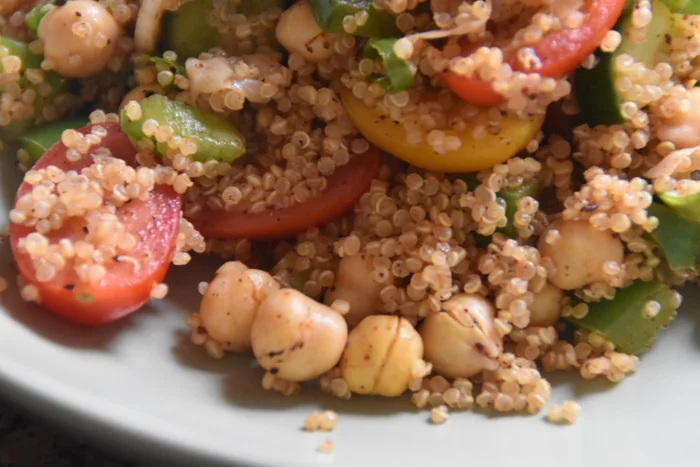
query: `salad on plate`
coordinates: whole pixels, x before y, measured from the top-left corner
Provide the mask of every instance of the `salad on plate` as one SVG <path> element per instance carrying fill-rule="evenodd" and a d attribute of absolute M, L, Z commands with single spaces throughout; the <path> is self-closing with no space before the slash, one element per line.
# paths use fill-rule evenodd
<path fill-rule="evenodd" d="M 22 298 L 77 324 L 95 326 L 118 320 L 167 295 L 166 274 L 171 267 L 186 267 L 195 254 L 221 258 L 215 277 L 191 277 L 191 294 L 201 294 L 201 306 L 186 319 L 193 343 L 215 359 L 229 352 L 253 354 L 261 368 L 262 388 L 294 396 L 305 382 L 317 380 L 323 390 L 345 400 L 355 395 L 399 396 L 409 392 L 415 406 L 431 408 L 431 421 L 442 424 L 451 411 L 471 409 L 533 414 L 545 410 L 550 421 L 574 423 L 580 409 L 574 400 L 551 406 L 547 373 L 565 370 L 618 383 L 639 368 L 641 356 L 674 318 L 681 303 L 680 287 L 697 283 L 700 244 L 700 0 L 3 0 L 0 6 L 0 137 L 23 173 L 7 226 Z M 332 429 L 337 419 L 327 412 L 307 419 L 307 428 Z M 1 291 L 16 279 L 0 278 Z"/>

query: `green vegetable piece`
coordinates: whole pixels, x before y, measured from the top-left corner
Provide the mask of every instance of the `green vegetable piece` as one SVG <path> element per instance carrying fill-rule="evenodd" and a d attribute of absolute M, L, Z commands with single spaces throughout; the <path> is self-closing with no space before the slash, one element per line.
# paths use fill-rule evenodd
<path fill-rule="evenodd" d="M 659 0 L 654 0 L 652 4 L 653 16 L 647 30 L 647 40 L 642 43 L 638 43 L 625 36 L 632 25 L 632 9 L 622 16 L 614 28 L 622 34 L 622 42 L 613 53 L 596 52 L 599 61 L 593 69 L 586 69 L 581 67 L 574 73 L 574 88 L 585 122 L 592 126 L 622 124 L 626 122 L 620 110 L 622 100 L 617 91 L 616 86 L 617 75 L 615 71 L 615 58 L 622 54 L 627 54 L 631 56 L 637 61 L 651 67 L 655 64 L 658 54 L 667 47 L 666 38 L 668 31 L 672 28 L 674 19 L 666 6 Z"/>
<path fill-rule="evenodd" d="M 695 15 L 700 14 L 700 1 L 696 0 L 661 0 L 672 13 L 682 14 L 687 15 Z"/>
<path fill-rule="evenodd" d="M 700 260 L 700 223 L 684 217 L 673 209 L 654 201 L 648 209 L 648 214 L 658 218 L 659 224 L 657 228 L 651 232 L 650 236 L 658 246 L 672 269 L 682 269 L 695 268 Z"/>
<path fill-rule="evenodd" d="M 89 122 L 84 118 L 75 118 L 77 119 L 64 120 L 33 128 L 18 138 L 18 142 L 21 148 L 27 150 L 31 157 L 34 163 L 49 149 L 55 144 L 61 140 L 61 136 L 64 130 L 69 129 L 76 129 L 84 126 Z"/>
<path fill-rule="evenodd" d="M 372 0 L 310 0 L 309 3 L 319 26 L 323 30 L 335 33 L 346 33 L 342 23 L 346 16 L 351 16 L 364 10 L 368 15 L 367 22 L 356 29 L 353 35 L 363 37 L 374 38 L 401 37 L 401 32 L 396 25 L 396 17 L 387 11 L 377 10 L 372 6 Z"/>
<path fill-rule="evenodd" d="M 193 140 L 197 145 L 197 149 L 194 159 L 204 162 L 210 160 L 214 160 L 230 162 L 241 156 L 245 151 L 245 142 L 243 137 L 232 123 L 216 115 L 188 105 L 182 102 L 172 101 L 162 95 L 154 94 L 141 101 L 142 119 L 132 122 L 123 110 L 121 114 L 121 127 L 133 140 L 140 140 L 147 137 L 143 134 L 142 124 L 149 119 L 153 119 L 161 125 L 168 125 L 172 128 L 174 135 Z M 161 153 L 165 152 L 165 143 L 160 143 L 157 147 Z"/>
<path fill-rule="evenodd" d="M 207 22 L 207 17 L 213 9 L 212 0 L 192 0 L 184 3 L 176 12 L 168 14 L 164 22 L 164 36 L 166 40 L 166 48 L 175 52 L 180 60 L 184 60 L 190 57 L 197 57 L 202 53 L 220 45 L 222 40 L 219 30 Z"/>
<path fill-rule="evenodd" d="M 700 193 L 690 195 L 681 197 L 668 194 L 657 194 L 658 198 L 662 200 L 666 205 L 682 216 L 695 221 L 700 221 Z"/>
<path fill-rule="evenodd" d="M 25 18 L 25 23 L 29 31 L 33 37 L 37 37 L 39 25 L 41 21 L 44 17 L 54 6 L 52 2 L 50 3 L 42 3 L 37 5 L 28 12 Z"/>
<path fill-rule="evenodd" d="M 160 56 L 155 56 L 141 55 L 136 58 L 136 60 L 147 60 L 155 65 L 158 71 L 170 71 L 174 74 L 178 74 L 186 76 L 186 70 L 184 66 L 180 63 L 176 61 L 168 60 Z"/>
<path fill-rule="evenodd" d="M 369 78 L 378 83 L 390 94 L 394 94 L 411 88 L 414 81 L 414 75 L 412 69 L 406 61 L 397 57 L 394 52 L 393 47 L 397 40 L 392 37 L 387 39 L 371 39 L 366 43 L 363 54 L 365 58 L 376 59 L 381 59 L 385 70 L 385 75 L 373 75 Z"/>
<path fill-rule="evenodd" d="M 284 10 L 287 5 L 287 2 L 283 0 L 242 0 L 240 6 L 240 13 L 246 16 L 260 15 L 266 11 L 276 8 Z"/>
<path fill-rule="evenodd" d="M 566 320 L 578 327 L 598 333 L 615 344 L 616 350 L 630 354 L 639 354 L 647 350 L 654 341 L 659 331 L 663 329 L 675 318 L 677 302 L 676 292 L 659 281 L 645 282 L 638 280 L 628 287 L 618 290 L 614 299 L 589 304 L 589 312 L 584 318 L 578 319 L 567 316 Z M 662 309 L 653 317 L 645 316 L 648 304 L 654 301 L 658 303 Z"/>
<path fill-rule="evenodd" d="M 40 68 L 43 56 L 32 53 L 26 43 L 2 36 L 0 36 L 0 47 L 6 47 L 9 56 L 15 56 L 21 59 L 21 69 L 24 70 L 28 68 Z M 0 65 L 0 71 L 4 71 L 1 63 Z"/>
<path fill-rule="evenodd" d="M 541 188 L 541 182 L 539 178 L 535 178 L 523 183 L 520 187 L 510 190 L 501 190 L 497 195 L 506 201 L 506 218 L 508 219 L 508 223 L 506 227 L 497 230 L 511 237 L 517 236 L 517 230 L 513 224 L 513 220 L 516 212 L 518 202 L 525 197 L 529 196 L 535 198 L 539 195 Z"/>
<path fill-rule="evenodd" d="M 279 281 L 282 286 L 286 287 L 293 288 L 303 293 L 305 284 L 310 280 L 311 270 L 299 271 L 294 268 L 295 259 L 299 256 L 293 251 L 286 254 L 272 269 L 270 273 L 275 279 Z"/>
<path fill-rule="evenodd" d="M 19 121 L 12 121 L 9 125 L 0 126 L 0 135 L 7 140 L 12 141 L 33 126 L 36 118 L 41 112 L 46 103 L 50 101 L 57 93 L 65 89 L 66 80 L 54 72 L 44 72 L 44 81 L 51 85 L 51 93 L 44 95 L 38 91 L 34 103 L 34 111 L 32 117 Z M 31 68 L 36 69 L 40 68 L 43 56 L 32 53 L 26 43 L 5 37 L 0 36 L 0 47 L 7 49 L 8 56 L 15 56 L 19 58 L 21 62 L 20 73 L 20 86 L 23 88 L 30 88 L 36 86 L 28 80 L 24 74 L 25 70 Z M 4 71 L 2 64 L 0 64 L 0 71 Z"/>

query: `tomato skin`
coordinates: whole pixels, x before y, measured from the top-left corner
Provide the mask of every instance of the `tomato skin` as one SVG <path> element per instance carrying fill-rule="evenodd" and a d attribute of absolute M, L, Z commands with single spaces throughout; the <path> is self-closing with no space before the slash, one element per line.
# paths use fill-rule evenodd
<path fill-rule="evenodd" d="M 541 40 L 531 46 L 542 63 L 541 69 L 531 70 L 545 77 L 561 78 L 578 67 L 584 59 L 596 50 L 606 35 L 615 25 L 625 6 L 625 0 L 587 0 L 583 12 L 583 21 L 579 28 L 568 28 L 546 34 Z M 497 105 L 504 101 L 504 97 L 495 91 L 489 83 L 475 77 L 471 78 L 459 75 L 451 71 L 447 71 L 441 74 L 443 80 L 452 91 L 466 101 L 476 105 Z M 514 55 L 507 61 L 515 71 L 527 72 Z M 475 50 L 475 44 L 463 43 L 462 54 L 467 56 Z"/>
<path fill-rule="evenodd" d="M 345 166 L 338 169 L 328 179 L 328 189 L 320 195 L 288 208 L 274 211 L 270 210 L 252 214 L 238 211 L 224 212 L 218 210 L 204 209 L 196 218 L 191 220 L 195 227 L 205 238 L 226 239 L 275 240 L 293 237 L 309 228 L 327 223 L 351 211 L 361 196 L 369 190 L 372 180 L 377 176 L 381 163 L 381 156 L 378 149 L 371 147 L 367 153 L 355 157 Z"/>
<path fill-rule="evenodd" d="M 110 262 L 107 266 L 107 275 L 97 286 L 81 283 L 70 263 L 50 282 L 36 281 L 34 267 L 29 255 L 18 250 L 18 241 L 35 230 L 31 227 L 11 223 L 9 228 L 11 248 L 21 276 L 26 284 L 32 284 L 39 290 L 40 304 L 56 314 L 76 323 L 86 325 L 98 325 L 121 318 L 136 310 L 149 300 L 153 285 L 162 282 L 169 267 L 169 263 L 174 251 L 179 225 L 181 206 L 180 197 L 170 186 L 156 186 L 148 201 L 134 200 L 117 209 L 117 215 L 130 233 L 134 234 L 140 242 L 128 255 L 140 260 L 148 251 L 151 256 L 135 273 L 132 262 Z M 101 124 L 108 132 L 99 146 L 109 148 L 113 155 L 133 164 L 136 151 L 132 143 L 116 123 Z M 33 166 L 37 170 L 52 165 L 65 170 L 79 170 L 90 165 L 93 159 L 85 157 L 76 162 L 70 162 L 65 157 L 66 147 L 59 141 Z M 60 230 L 50 232 L 47 236 L 52 242 L 64 238 L 74 240 L 83 239 L 85 222 L 81 219 L 70 219 Z M 23 182 L 18 191 L 17 198 L 31 189 L 29 184 Z M 79 130 L 85 134 L 90 131 L 90 126 Z"/>

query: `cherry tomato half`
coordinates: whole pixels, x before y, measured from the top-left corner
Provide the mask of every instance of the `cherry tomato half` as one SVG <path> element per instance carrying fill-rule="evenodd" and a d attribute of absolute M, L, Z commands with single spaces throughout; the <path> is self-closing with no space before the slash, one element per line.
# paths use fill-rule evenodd
<path fill-rule="evenodd" d="M 306 201 L 281 210 L 270 210 L 257 213 L 250 213 L 239 211 L 223 212 L 219 210 L 204 209 L 192 222 L 204 237 L 222 239 L 245 238 L 253 240 L 272 240 L 292 237 L 312 227 L 321 225 L 331 221 L 352 210 L 354 206 L 363 194 L 369 190 L 372 180 L 377 176 L 381 163 L 380 151 L 372 146 L 369 151 L 361 156 L 356 156 L 346 165 L 337 169 L 328 179 L 328 187 L 325 192 Z"/>
<path fill-rule="evenodd" d="M 531 46 L 542 63 L 542 67 L 535 71 L 544 77 L 561 78 L 578 67 L 584 59 L 596 50 L 606 35 L 614 26 L 621 14 L 625 5 L 625 0 L 587 0 L 583 10 L 583 21 L 579 28 L 567 28 L 550 33 Z M 452 91 L 466 101 L 476 105 L 496 105 L 504 101 L 504 97 L 493 89 L 490 83 L 475 77 L 471 78 L 459 75 L 451 71 L 442 73 L 443 80 Z M 525 71 L 514 54 L 507 61 L 515 71 Z M 475 45 L 464 42 L 462 52 L 466 56 L 475 50 Z"/>
<path fill-rule="evenodd" d="M 18 250 L 18 241 L 35 230 L 31 227 L 10 223 L 10 238 L 12 250 L 21 275 L 25 282 L 38 288 L 41 305 L 64 318 L 85 325 L 95 325 L 115 320 L 136 310 L 149 300 L 153 285 L 161 282 L 165 276 L 175 247 L 181 209 L 181 198 L 170 186 L 157 186 L 146 201 L 133 200 L 117 209 L 116 214 L 127 230 L 138 238 L 137 246 L 128 254 L 138 260 L 148 255 L 136 272 L 133 264 L 113 259 L 106 264 L 107 274 L 97 286 L 80 281 L 72 265 L 72 260 L 67 260 L 65 267 L 50 282 L 39 282 L 36 278 L 33 264 L 28 254 Z M 133 164 L 136 149 L 117 123 L 100 124 L 107 130 L 107 134 L 93 150 L 99 147 L 108 148 L 114 156 Z M 92 157 L 85 157 L 74 163 L 66 158 L 67 147 L 59 141 L 37 161 L 33 169 L 39 169 L 54 165 L 64 171 L 73 170 L 79 171 L 92 163 Z M 66 237 L 74 242 L 85 237 L 85 221 L 81 218 L 72 218 L 61 228 L 46 235 L 52 244 Z M 25 182 L 19 188 L 16 199 L 31 190 L 31 185 Z M 90 132 L 91 126 L 78 130 L 84 134 Z"/>

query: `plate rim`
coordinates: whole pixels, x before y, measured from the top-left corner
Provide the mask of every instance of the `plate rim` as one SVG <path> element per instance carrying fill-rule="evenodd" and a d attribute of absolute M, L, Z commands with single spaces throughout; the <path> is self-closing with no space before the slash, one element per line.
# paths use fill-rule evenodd
<path fill-rule="evenodd" d="M 79 435 L 118 459 L 142 466 L 150 460 L 166 461 L 171 465 L 191 465 L 194 461 L 198 467 L 215 466 L 230 466 L 271 467 L 278 465 L 267 463 L 263 459 L 254 462 L 238 453 L 224 453 L 202 448 L 177 432 L 157 429 L 138 429 L 144 424 L 138 420 L 148 420 L 148 427 L 168 425 L 148 413 L 139 413 L 126 405 L 107 402 L 104 397 L 84 391 L 78 393 L 74 387 L 44 376 L 39 371 L 18 364 L 0 353 L 0 393 L 5 399 L 41 419 L 45 419 L 55 426 L 66 429 Z M 99 403 L 99 409 L 92 406 Z M 45 386 L 41 382 L 51 382 Z"/>

